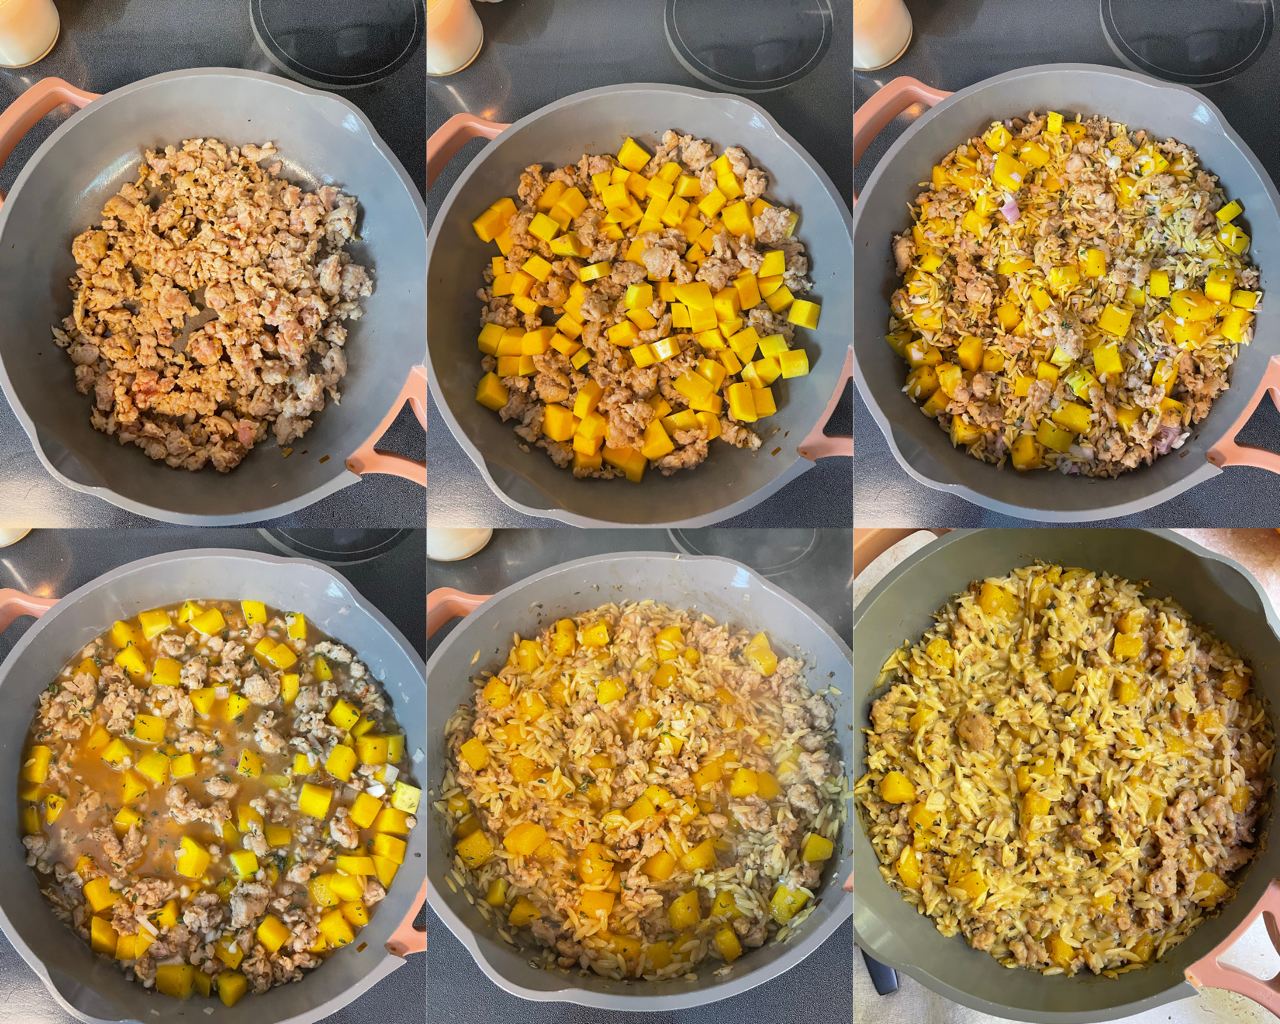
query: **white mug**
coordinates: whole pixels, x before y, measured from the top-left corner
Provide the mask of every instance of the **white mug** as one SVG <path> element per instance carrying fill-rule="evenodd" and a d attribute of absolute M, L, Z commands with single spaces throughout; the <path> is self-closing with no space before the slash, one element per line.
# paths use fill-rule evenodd
<path fill-rule="evenodd" d="M 25 67 L 38 61 L 50 52 L 59 34 L 60 20 L 53 0 L 0 0 L 0 66 L 11 68 Z"/>
<path fill-rule="evenodd" d="M 857 70 L 878 70 L 896 61 L 906 51 L 912 36 L 912 19 L 902 0 L 853 0 L 854 26 L 854 45 L 853 64 Z"/>
<path fill-rule="evenodd" d="M 469 0 L 427 0 L 427 74 L 434 76 L 450 75 L 468 66 L 478 54 L 483 42 L 483 27 Z"/>

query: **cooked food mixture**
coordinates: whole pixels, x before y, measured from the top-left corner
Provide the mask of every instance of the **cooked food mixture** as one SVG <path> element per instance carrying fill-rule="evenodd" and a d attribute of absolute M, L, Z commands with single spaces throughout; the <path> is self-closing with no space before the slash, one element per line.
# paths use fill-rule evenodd
<path fill-rule="evenodd" d="M 217 994 L 225 1004 L 302 977 L 339 947 L 354 941 L 403 862 L 421 791 L 410 783 L 404 740 L 383 692 L 354 652 L 315 631 L 301 614 L 281 614 L 256 601 L 189 601 L 122 620 L 76 655 L 42 695 L 26 748 L 18 793 L 27 857 L 54 912 L 98 953 L 117 961 L 128 977 L 176 999 Z"/>
<path fill-rule="evenodd" d="M 259 165 L 277 154 L 273 144 L 229 147 L 215 139 L 193 139 L 161 151 L 147 150 L 136 182 L 126 184 L 104 206 L 100 227 L 86 229 L 71 244 L 78 268 L 70 286 L 75 296 L 71 313 L 53 333 L 56 343 L 71 355 L 78 391 L 93 395 L 92 426 L 175 468 L 231 470 L 272 430 L 281 446 L 304 435 L 328 396 L 339 402 L 338 383 L 347 370 L 345 320 L 361 317 L 360 299 L 373 293 L 366 269 L 353 263 L 343 247 L 355 236 L 358 200 L 327 184 L 310 194 L 280 176 L 281 162 Z"/>
<path fill-rule="evenodd" d="M 714 158 L 712 143 L 667 129 L 654 155 L 628 137 L 616 157 L 588 155 L 543 177 L 542 164 L 530 165 L 520 177 L 518 201 L 501 198 L 473 223 L 478 236 L 501 251 L 485 269 L 479 342 L 483 373 L 476 400 L 514 423 L 524 451 L 536 446 L 577 477 L 641 479 L 650 465 L 666 475 L 701 464 L 717 437 L 739 448 L 758 449 L 762 439 L 749 425 L 776 412 L 775 380 L 808 374 L 809 358 L 794 336 L 794 327 L 816 328 L 821 306 L 804 298 L 812 287 L 804 245 L 791 237 L 799 214 L 764 201 L 769 176 L 735 146 Z"/>
<path fill-rule="evenodd" d="M 902 287 L 892 295 L 888 342 L 910 365 L 904 390 L 952 439 L 978 459 L 1026 471 L 1040 467 L 1089 476 L 1117 476 L 1177 449 L 1228 384 L 1229 369 L 1240 346 L 1252 340 L 1254 311 L 1260 303 L 1259 272 L 1246 257 L 1250 240 L 1237 221 L 1243 209 L 1238 201 L 1227 202 L 1215 178 L 1200 168 L 1194 151 L 1172 139 L 1162 140 L 1099 115 L 1084 120 L 1035 113 L 999 123 L 945 155 L 912 208 L 912 231 L 892 240 Z"/>
<path fill-rule="evenodd" d="M 1193 621 L 1175 601 L 1144 596 L 1142 584 L 1082 569 L 1037 564 L 973 584 L 937 613 L 923 637 L 896 650 L 884 665 L 867 735 L 866 771 L 854 794 L 886 881 L 949 937 L 957 933 L 1004 964 L 1056 975 L 1088 970 L 1113 977 L 1163 955 L 1233 897 L 1263 838 L 1255 832 L 1269 800 L 1274 734 L 1265 702 L 1251 690 L 1251 670 L 1227 644 Z"/>
<path fill-rule="evenodd" d="M 452 822 L 458 839 L 452 878 L 513 946 L 531 936 L 549 967 L 589 969 L 607 977 L 655 980 L 692 975 L 703 962 L 724 961 L 717 971 L 725 974 L 742 953 L 775 938 L 784 941 L 812 911 L 824 863 L 833 856 L 848 798 L 843 767 L 834 753 L 834 712 L 823 691 L 810 692 L 799 660 L 775 655 L 765 635 L 732 631 L 707 616 L 644 602 L 601 607 L 550 626 L 531 639 L 515 637 L 504 668 L 478 677 L 474 705 L 462 705 L 446 727 L 451 761 L 436 808 Z"/>

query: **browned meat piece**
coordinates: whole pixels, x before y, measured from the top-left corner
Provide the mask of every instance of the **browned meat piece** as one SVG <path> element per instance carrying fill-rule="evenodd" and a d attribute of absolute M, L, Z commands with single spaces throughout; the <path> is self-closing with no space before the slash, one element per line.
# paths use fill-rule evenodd
<path fill-rule="evenodd" d="M 975 711 L 968 711 L 957 720 L 956 731 L 973 749 L 981 752 L 990 749 L 994 741 L 994 731 L 990 718 L 981 712 Z"/>

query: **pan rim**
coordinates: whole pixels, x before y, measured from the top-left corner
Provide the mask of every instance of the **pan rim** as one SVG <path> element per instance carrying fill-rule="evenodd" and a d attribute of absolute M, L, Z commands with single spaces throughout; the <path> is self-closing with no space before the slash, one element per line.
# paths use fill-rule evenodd
<path fill-rule="evenodd" d="M 462 189 L 496 146 L 522 129 L 559 108 L 627 91 L 667 92 L 722 103 L 729 101 L 744 104 L 766 123 L 773 134 L 806 164 L 816 176 L 843 219 L 848 237 L 848 258 L 851 275 L 853 266 L 853 215 L 823 167 L 760 105 L 741 95 L 664 83 L 636 82 L 594 88 L 572 93 L 536 109 L 510 124 L 467 164 L 444 197 L 434 217 L 435 224 L 449 214 Z M 492 493 L 510 508 L 527 516 L 552 519 L 574 527 L 599 527 L 692 528 L 710 526 L 750 510 L 816 464 L 797 453 L 793 463 L 765 485 L 733 503 L 695 517 L 664 522 L 643 523 L 622 519 L 599 519 L 559 508 L 544 508 L 526 505 L 507 494 L 498 484 L 477 445 L 463 431 L 436 379 L 429 342 L 427 348 L 427 373 L 433 404 L 454 438 L 480 474 Z M 428 232 L 427 265 L 429 275 L 437 233 Z M 626 504 L 620 499 L 617 504 L 620 509 Z"/>
<path fill-rule="evenodd" d="M 954 495 L 976 506 L 1021 519 L 1060 523 L 1086 523 L 1138 513 L 1173 500 L 1183 492 L 1225 471 L 1207 460 L 1178 480 L 1130 500 L 1097 504 L 1074 510 L 1046 509 L 1001 501 L 966 483 L 952 482 L 934 477 L 908 462 L 895 438 L 894 423 L 866 379 L 854 344 L 855 379 L 863 400 L 898 465 L 913 480 L 933 490 Z M 1160 80 L 1131 70 L 1076 61 L 1023 66 L 986 78 L 955 91 L 916 119 L 894 142 L 872 170 L 853 214 L 854 233 L 867 196 L 871 194 L 909 140 L 926 124 L 965 98 L 1006 82 L 1060 72 L 1076 72 L 1114 78 L 1192 97 L 1216 117 L 1226 141 L 1234 145 L 1250 166 L 1270 200 L 1275 211 L 1280 215 L 1280 193 L 1268 172 L 1216 104 L 1191 86 Z M 1088 486 L 1103 486 L 1109 481 L 1099 479 Z M 1231 425 L 1224 422 L 1221 429 L 1224 433 Z M 973 475 L 965 465 L 966 476 Z"/>
<path fill-rule="evenodd" d="M 637 1012 L 662 1012 L 705 1005 L 737 996 L 780 977 L 823 945 L 854 914 L 853 893 L 841 891 L 835 871 L 822 895 L 833 903 L 832 913 L 820 925 L 771 963 L 706 988 L 675 994 L 614 994 L 592 991 L 571 985 L 548 991 L 529 989 L 503 974 L 488 958 L 479 945 L 477 933 L 458 918 L 428 874 L 428 904 L 453 935 L 464 946 L 478 968 L 497 987 L 520 998 L 538 1002 L 564 1002 L 593 1008 Z M 632 550 L 593 555 L 557 564 L 520 579 L 490 597 L 465 617 L 471 618 L 553 574 L 630 559 L 720 563 L 731 567 L 776 597 L 793 606 L 833 642 L 852 670 L 852 650 L 823 618 L 795 596 L 771 583 L 752 569 L 732 559 L 717 555 L 691 556 L 676 552 Z M 428 676 L 450 646 L 461 641 L 464 631 L 460 626 L 443 639 L 426 663 Z M 845 777 L 852 780 L 852 768 L 845 764 Z"/>
<path fill-rule="evenodd" d="M 425 201 L 400 161 L 363 112 L 344 97 L 273 74 L 245 69 L 218 67 L 179 69 L 142 78 L 102 94 L 59 125 L 24 164 L 0 210 L 0 238 L 3 234 L 10 214 L 25 185 L 54 146 L 94 110 L 127 97 L 130 93 L 179 79 L 203 77 L 249 79 L 342 105 L 361 125 L 375 151 L 390 165 L 418 214 L 425 240 L 427 216 Z M 43 467 L 61 486 L 95 497 L 128 512 L 176 525 L 215 526 L 255 523 L 297 512 L 362 479 L 347 467 L 344 458 L 335 462 L 331 478 L 294 499 L 254 509 L 222 514 L 178 513 L 131 498 L 104 486 L 84 484 L 66 477 L 54 464 L 40 443 L 38 427 L 16 395 L 0 350 L 0 387 Z"/>

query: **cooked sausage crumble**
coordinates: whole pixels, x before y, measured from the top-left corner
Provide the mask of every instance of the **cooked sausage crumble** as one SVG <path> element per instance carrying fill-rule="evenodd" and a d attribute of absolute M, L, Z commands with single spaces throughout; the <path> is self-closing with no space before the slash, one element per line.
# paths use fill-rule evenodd
<path fill-rule="evenodd" d="M 70 285 L 75 296 L 71 315 L 52 329 L 56 343 L 71 355 L 78 391 L 93 395 L 92 426 L 175 468 L 231 470 L 272 430 L 281 446 L 304 435 L 328 398 L 340 401 L 339 382 L 347 370 L 345 321 L 361 317 L 360 299 L 373 293 L 367 270 L 352 262 L 344 247 L 356 236 L 357 200 L 326 184 L 311 194 L 280 176 L 281 162 L 259 165 L 277 152 L 271 143 L 230 148 L 215 139 L 194 139 L 146 153 L 136 181 L 127 183 L 105 205 L 100 226 L 83 231 L 71 244 L 78 269 Z"/>

